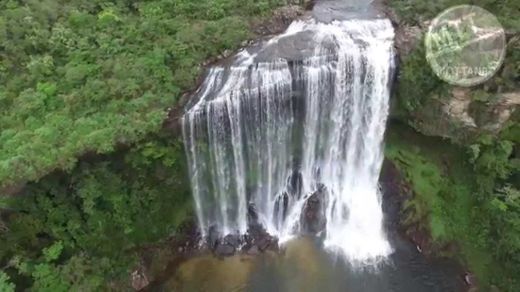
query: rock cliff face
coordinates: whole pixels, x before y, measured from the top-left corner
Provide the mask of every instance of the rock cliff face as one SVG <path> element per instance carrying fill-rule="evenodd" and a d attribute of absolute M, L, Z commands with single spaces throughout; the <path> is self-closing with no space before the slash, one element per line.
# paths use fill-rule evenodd
<path fill-rule="evenodd" d="M 415 98 L 424 100 L 421 105 L 411 110 L 402 111 L 402 96 L 399 95 L 399 91 L 394 95 L 392 117 L 403 120 L 425 135 L 443 137 L 459 144 L 469 144 L 482 134 L 498 135 L 510 122 L 519 122 L 516 113 L 520 104 L 520 80 L 516 79 L 516 85 L 507 83 L 504 79 L 512 79 L 515 84 L 514 74 L 518 75 L 516 65 L 506 57 L 503 68 L 490 80 L 481 85 L 466 88 L 442 84 L 443 89 L 439 92 L 428 92 L 426 96 L 419 96 Z M 421 49 L 423 45 L 423 37 L 428 28 L 430 21 L 423 21 L 416 25 L 409 24 L 402 20 L 396 12 L 392 9 L 387 1 L 383 1 L 383 10 L 392 21 L 396 30 L 395 43 L 400 64 L 412 57 L 426 59 Z M 520 34 L 506 30 L 508 42 L 508 56 L 520 47 Z M 398 76 L 414 73 L 405 71 L 409 69 L 400 65 Z M 424 78 L 437 78 L 431 71 L 431 76 L 424 76 Z M 397 78 L 395 86 L 399 87 L 400 78 Z M 425 61 L 421 66 L 429 66 Z"/>
<path fill-rule="evenodd" d="M 514 119 L 514 113 L 518 111 L 518 107 L 520 104 L 520 92 L 496 93 L 492 101 L 480 101 L 476 99 L 476 95 L 481 91 L 469 88 L 452 87 L 445 96 L 432 96 L 425 106 L 422 107 L 415 112 L 413 117 L 414 127 L 422 133 L 429 136 L 437 136 L 449 139 L 454 142 L 461 144 L 467 144 L 472 142 L 482 134 L 489 134 L 496 135 L 500 133 L 508 123 Z"/>
<path fill-rule="evenodd" d="M 250 22 L 250 29 L 253 34 L 252 39 L 244 41 L 241 47 L 255 47 L 256 43 L 260 42 L 264 39 L 280 34 L 286 30 L 293 21 L 310 14 L 314 4 L 315 0 L 288 0 L 287 5 L 279 7 L 272 12 L 270 16 L 264 19 Z M 179 101 L 174 107 L 168 108 L 167 118 L 164 120 L 163 127 L 181 136 L 181 125 L 180 120 L 183 114 L 186 105 L 190 100 L 194 93 L 194 89 L 184 93 Z M 209 59 L 199 65 L 207 69 L 213 65 L 229 62 L 237 51 L 226 50 L 219 55 Z M 200 85 L 205 77 L 203 73 L 198 79 L 197 84 Z"/>
<path fill-rule="evenodd" d="M 425 135 L 443 137 L 460 144 L 467 144 L 472 142 L 482 133 L 497 134 L 510 122 L 518 119 L 515 115 L 520 104 L 520 89 L 505 88 L 496 84 L 501 82 L 492 79 L 484 85 L 470 88 L 462 88 L 446 85 L 447 89 L 442 94 L 431 92 L 427 97 L 419 97 L 426 101 L 419 107 L 403 115 L 400 103 L 402 98 L 399 94 L 395 94 L 392 103 L 392 117 L 403 120 Z M 278 34 L 284 31 L 293 20 L 312 14 L 324 20 L 328 18 L 338 17 L 338 11 L 342 11 L 341 18 L 348 19 L 348 7 L 343 7 L 345 2 L 324 0 L 294 0 L 274 12 L 271 18 L 262 22 L 252 24 L 254 33 L 260 38 Z M 424 21 L 417 25 L 411 25 L 402 20 L 399 16 L 390 6 L 387 0 L 375 0 L 372 5 L 377 8 L 372 13 L 383 14 L 392 20 L 395 30 L 395 44 L 400 64 L 414 54 L 422 54 L 417 52 L 423 45 L 422 40 L 424 33 L 428 30 L 429 21 Z M 187 98 L 192 94 L 186 94 L 184 102 L 172 110 L 165 125 L 180 132 L 178 121 Z M 508 31 L 508 46 L 510 51 L 520 46 L 520 37 Z M 224 62 L 233 52 L 225 52 L 220 56 L 206 62 L 204 66 L 218 62 Z M 498 79 L 514 70 L 514 64 L 507 64 L 507 58 L 504 67 L 497 75 Z M 285 47 L 293 54 L 304 54 L 298 48 L 298 44 L 289 44 Z M 287 51 L 266 52 L 265 57 L 287 55 Z M 400 66 L 397 76 L 403 75 L 407 69 Z M 244 42 L 244 46 L 254 45 L 255 41 Z M 399 78 L 396 78 L 394 89 L 399 86 Z M 488 96 L 482 101 L 481 95 Z"/>

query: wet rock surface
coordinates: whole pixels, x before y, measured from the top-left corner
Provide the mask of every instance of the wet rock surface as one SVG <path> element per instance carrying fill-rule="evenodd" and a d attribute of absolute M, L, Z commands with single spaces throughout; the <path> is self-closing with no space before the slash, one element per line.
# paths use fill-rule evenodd
<path fill-rule="evenodd" d="M 138 252 L 140 258 L 140 262 L 132 271 L 129 276 L 130 286 L 136 291 L 156 291 L 154 289 L 171 276 L 172 271 L 175 271 L 180 264 L 200 251 L 200 247 L 201 237 L 195 222 L 191 220 L 188 220 L 179 226 L 174 235 L 162 242 L 142 247 Z"/>
<path fill-rule="evenodd" d="M 233 256 L 243 243 L 244 238 L 240 235 L 236 234 L 228 234 L 223 238 L 219 240 L 217 240 L 217 242 L 214 247 L 213 252 L 216 256 L 221 257 Z"/>
<path fill-rule="evenodd" d="M 277 9 L 273 12 L 273 16 L 268 20 L 258 24 L 254 25 L 254 32 L 257 34 L 262 36 L 282 33 L 291 23 L 295 19 L 303 15 L 305 11 L 303 6 L 299 5 L 289 5 Z"/>
<path fill-rule="evenodd" d="M 150 283 L 143 269 L 141 268 L 140 268 L 132 272 L 131 277 L 132 278 L 131 283 L 134 290 L 138 291 L 143 289 L 147 287 Z"/>
<path fill-rule="evenodd" d="M 224 242 L 223 243 L 219 243 L 216 247 L 214 251 L 215 255 L 222 257 L 230 256 L 234 255 L 236 250 L 235 247 Z"/>
<path fill-rule="evenodd" d="M 289 196 L 287 192 L 284 192 L 281 194 L 276 198 L 275 205 L 274 209 L 275 219 L 277 222 L 286 218 L 287 214 L 288 204 L 289 200 Z"/>
<path fill-rule="evenodd" d="M 324 185 L 319 185 L 317 190 L 313 193 L 309 195 L 303 207 L 302 215 L 300 219 L 301 223 L 301 229 L 302 233 L 307 234 L 316 234 L 324 230 L 325 230 L 326 224 L 325 207 L 326 209 L 327 190 Z"/>
<path fill-rule="evenodd" d="M 376 10 L 372 4 L 373 0 L 351 0 L 347 1 L 341 0 L 321 0 L 315 2 L 312 13 L 314 18 L 322 22 L 329 23 L 336 20 L 340 21 L 354 18 L 358 19 L 363 18 L 368 18 L 381 17 L 382 15 Z"/>
<path fill-rule="evenodd" d="M 258 221 L 258 215 L 256 207 L 253 203 L 248 204 L 248 220 L 249 224 L 247 232 L 244 234 L 228 234 L 224 236 L 221 235 L 216 226 L 211 226 L 205 239 L 204 244 L 201 248 L 210 250 L 215 256 L 220 258 L 232 256 L 238 254 L 257 255 L 268 250 L 275 251 L 279 250 L 278 238 L 275 237 L 269 234 L 266 230 Z"/>
<path fill-rule="evenodd" d="M 311 31 L 302 31 L 294 34 L 281 37 L 278 40 L 263 48 L 257 54 L 254 62 L 271 62 L 281 58 L 289 61 L 300 61 L 312 56 L 313 56 L 315 50 L 314 43 L 315 43 L 314 38 L 315 33 Z M 334 52 L 334 44 L 331 39 L 329 51 Z"/>
<path fill-rule="evenodd" d="M 275 251 L 279 250 L 278 240 L 277 238 L 269 234 L 262 225 L 256 222 L 252 222 L 249 227 L 247 233 L 242 235 L 238 234 L 229 234 L 222 237 L 218 235 L 215 228 L 211 228 L 206 239 L 207 248 L 216 256 L 221 258 L 232 256 L 236 254 L 241 254 L 256 255 L 268 250 Z"/>
<path fill-rule="evenodd" d="M 274 213 L 276 222 L 283 221 L 287 216 L 288 208 L 290 200 L 298 200 L 301 198 L 303 190 L 303 177 L 300 171 L 295 171 L 287 178 L 286 189 L 287 190 L 278 195 L 275 202 L 275 209 Z"/>
<path fill-rule="evenodd" d="M 216 257 L 228 257 L 237 254 L 241 254 L 256 255 L 266 251 L 279 251 L 279 245 L 278 238 L 269 234 L 265 228 L 258 221 L 258 216 L 255 205 L 251 203 L 248 207 L 249 226 L 246 234 L 228 234 L 222 237 L 215 226 L 210 227 L 208 234 L 205 241 L 207 247 Z M 302 235 L 316 235 L 325 230 L 326 222 L 325 210 L 327 202 L 327 190 L 324 185 L 319 184 L 316 191 L 307 195 L 307 198 L 302 210 L 300 221 L 301 222 L 300 231 Z M 288 178 L 288 191 L 281 194 L 276 205 L 277 208 L 284 208 L 279 210 L 280 216 L 285 216 L 289 196 L 296 197 L 301 195 L 302 183 L 301 174 L 297 172 Z"/>
<path fill-rule="evenodd" d="M 292 175 L 288 178 L 287 183 L 287 188 L 289 193 L 294 197 L 298 199 L 301 197 L 303 188 L 303 177 L 300 171 L 293 171 Z"/>
<path fill-rule="evenodd" d="M 246 238 L 246 244 L 242 250 L 249 250 L 257 246 L 258 250 L 262 252 L 268 250 L 278 250 L 278 239 L 275 237 L 270 235 L 261 224 L 251 224 L 250 228 L 249 228 L 245 238 Z"/>
<path fill-rule="evenodd" d="M 383 202 L 382 206 L 384 214 L 386 214 L 385 220 L 386 230 L 398 230 L 400 227 L 400 221 L 399 221 L 403 203 L 412 196 L 411 189 L 409 185 L 405 183 L 405 179 L 395 165 L 389 160 L 385 160 L 382 167 L 379 181 L 383 194 Z"/>
<path fill-rule="evenodd" d="M 406 210 L 403 206 L 405 202 L 413 197 L 413 190 L 394 163 L 389 160 L 385 160 L 382 169 L 379 181 L 383 192 L 383 211 L 385 215 L 385 227 L 391 239 L 397 237 L 401 234 L 415 245 L 418 251 L 425 254 L 430 254 L 432 249 L 431 244 L 431 239 L 428 231 L 423 228 L 418 222 L 410 225 L 406 225 L 402 222 L 402 218 L 406 218 L 411 214 L 408 214 L 409 210 Z"/>

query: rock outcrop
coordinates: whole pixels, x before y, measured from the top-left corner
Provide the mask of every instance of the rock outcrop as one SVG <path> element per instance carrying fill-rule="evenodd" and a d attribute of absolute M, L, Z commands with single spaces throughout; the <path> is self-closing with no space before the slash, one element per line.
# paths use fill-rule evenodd
<path fill-rule="evenodd" d="M 453 87 L 448 96 L 433 96 L 428 100 L 426 105 L 417 110 L 414 114 L 414 126 L 422 133 L 426 135 L 443 137 L 460 144 L 467 144 L 471 143 L 480 135 L 484 133 L 495 135 L 499 133 L 507 124 L 517 110 L 520 105 L 520 91 L 514 92 L 492 94 L 492 98 L 487 101 L 480 101 L 475 95 L 483 91 L 478 91 L 468 88 Z"/>
<path fill-rule="evenodd" d="M 324 185 L 319 185 L 317 190 L 308 197 L 303 207 L 303 211 L 300 219 L 301 225 L 301 229 L 302 233 L 313 234 L 317 234 L 322 231 L 325 230 L 326 222 L 325 210 L 326 206 L 327 190 Z"/>
<path fill-rule="evenodd" d="M 452 86 L 446 86 L 450 88 L 444 94 L 434 93 L 427 97 L 426 102 L 403 118 L 407 124 L 412 124 L 417 131 L 429 136 L 439 136 L 460 144 L 472 143 L 478 136 L 485 133 L 495 135 L 503 129 L 514 115 L 520 104 L 520 90 L 516 87 L 504 89 L 500 81 L 491 80 L 479 86 L 464 88 Z M 420 19 L 418 15 L 417 25 L 412 25 L 403 21 L 386 0 L 379 0 L 381 6 L 387 16 L 391 19 L 395 29 L 395 46 L 398 53 L 398 60 L 403 61 L 422 45 L 423 36 L 427 31 L 431 20 Z M 520 47 L 520 36 L 510 31 L 506 31 L 508 42 L 508 48 L 515 48 Z M 508 64 L 507 59 L 503 69 L 497 73 L 498 79 L 502 79 L 506 75 L 510 74 L 512 64 Z M 488 100 L 481 101 L 477 95 L 483 93 L 489 96 Z M 403 75 L 403 68 L 399 65 L 399 75 Z M 418 95 L 418 99 L 426 99 Z M 396 100 L 393 104 L 400 104 Z M 400 99 L 399 94 L 395 98 Z M 394 105 L 394 111 L 398 108 Z"/>

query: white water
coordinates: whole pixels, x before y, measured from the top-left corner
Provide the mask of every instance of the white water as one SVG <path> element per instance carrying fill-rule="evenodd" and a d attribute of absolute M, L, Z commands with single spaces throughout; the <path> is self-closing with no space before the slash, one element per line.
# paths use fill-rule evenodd
<path fill-rule="evenodd" d="M 372 262 L 390 253 L 391 249 L 385 237 L 382 226 L 383 218 L 378 182 L 382 159 L 382 145 L 388 110 L 389 86 L 393 65 L 393 28 L 388 20 L 352 20 L 325 24 L 312 21 L 293 23 L 284 34 L 266 43 L 263 47 L 276 46 L 284 38 L 297 38 L 300 32 L 312 32 L 311 54 L 300 60 L 288 60 L 280 58 L 270 62 L 257 62 L 255 56 L 243 51 L 233 65 L 211 69 L 198 92 L 199 101 L 187 111 L 183 120 L 184 135 L 198 220 L 204 235 L 213 224 L 223 235 L 234 232 L 245 233 L 248 227 L 248 205 L 253 204 L 264 227 L 283 241 L 301 232 L 302 209 L 309 194 L 313 193 L 321 184 L 325 186 L 326 217 L 325 246 L 343 255 L 351 262 Z"/>

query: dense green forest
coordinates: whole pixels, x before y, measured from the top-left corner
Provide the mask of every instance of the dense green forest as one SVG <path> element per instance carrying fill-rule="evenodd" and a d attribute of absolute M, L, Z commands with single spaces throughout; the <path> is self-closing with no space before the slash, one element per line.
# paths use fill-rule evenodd
<path fill-rule="evenodd" d="M 228 0 L 80 1 L 44 0 L 0 1 L 0 211 L 0 292 L 29 288 L 35 291 L 98 291 L 102 289 L 128 290 L 130 269 L 136 264 L 136 247 L 172 235 L 177 224 L 190 209 L 189 184 L 186 180 L 182 142 L 176 137 L 166 136 L 160 131 L 169 107 L 174 107 L 183 92 L 194 87 L 196 79 L 203 69 L 200 64 L 226 50 L 233 50 L 252 35 L 250 28 L 251 21 L 268 15 L 281 1 Z"/>
<path fill-rule="evenodd" d="M 426 61 L 423 40 L 402 61 L 398 84 L 395 92 L 396 104 L 394 114 L 397 119 L 413 127 L 418 133 L 412 134 L 390 127 L 386 153 L 404 172 L 413 186 L 416 196 L 408 202 L 409 217 L 405 219 L 408 224 L 419 223 L 430 232 L 434 243 L 441 253 L 459 258 L 479 279 L 485 291 L 489 291 L 493 285 L 503 291 L 520 291 L 520 206 L 520 115 L 517 110 L 500 131 L 489 131 L 483 128 L 471 132 L 455 124 L 441 126 L 439 122 L 440 114 L 434 102 L 441 104 L 452 98 L 452 87 L 437 78 Z M 520 93 L 520 2 L 515 0 L 508 1 L 482 0 L 471 1 L 445 0 L 439 1 L 398 0 L 389 2 L 400 17 L 401 25 L 425 27 L 426 22 L 445 9 L 458 4 L 473 4 L 481 6 L 494 14 L 504 27 L 507 35 L 507 55 L 502 69 L 490 80 L 483 84 L 471 88 L 472 107 L 477 121 L 479 114 L 483 116 L 486 109 L 500 103 L 504 93 Z M 447 134 L 444 139 L 423 137 L 431 133 L 431 127 L 444 127 L 439 131 Z M 454 251 L 449 245 L 454 243 L 458 246 Z"/>
<path fill-rule="evenodd" d="M 182 143 L 172 138 L 173 142 L 167 143 L 156 137 L 150 142 L 139 142 L 130 149 L 120 150 L 117 154 L 97 157 L 81 163 L 67 175 L 59 171 L 47 176 L 38 183 L 30 183 L 17 198 L 12 198 L 4 215 L 9 223 L 1 239 L 0 257 L 4 266 L 15 282 L 24 287 L 29 284 L 35 291 L 94 291 L 109 284 L 125 287 L 123 283 L 116 282 L 129 274 L 129 268 L 136 264 L 138 246 L 162 239 L 174 233 L 177 225 L 190 210 L 189 185 L 185 178 Z"/>
<path fill-rule="evenodd" d="M 183 92 L 192 89 L 203 69 L 200 63 L 225 51 L 238 48 L 243 41 L 253 37 L 250 24 L 253 19 L 267 17 L 273 9 L 288 1 L 277 0 L 156 0 L 142 1 L 120 0 L 2 0 L 0 8 L 0 292 L 28 289 L 34 291 L 78 291 L 129 290 L 128 274 L 136 265 L 140 247 L 174 234 L 177 226 L 191 210 L 183 147 L 179 137 L 161 128 L 169 107 L 175 107 Z M 389 126 L 386 155 L 403 171 L 417 195 L 405 205 L 410 215 L 405 224 L 420 223 L 431 233 L 433 243 L 443 255 L 457 258 L 476 274 L 486 289 L 493 285 L 504 291 L 520 291 L 520 119 L 518 111 L 499 133 L 480 132 L 468 138 L 455 135 L 449 139 L 426 137 L 418 118 L 430 109 L 429 100 L 434 96 L 439 99 L 448 98 L 450 87 L 438 79 L 429 68 L 421 43 L 410 55 L 403 58 L 394 98 L 398 101 L 393 114 L 400 126 Z M 508 32 L 508 52 L 504 66 L 496 77 L 472 90 L 476 106 L 485 107 L 495 102 L 499 93 L 520 91 L 520 2 L 516 0 L 471 0 L 497 15 Z M 404 25 L 420 25 L 444 9 L 468 1 L 389 0 L 388 4 L 396 11 Z M 458 245 L 456 251 L 443 248 L 454 242 Z"/>
<path fill-rule="evenodd" d="M 117 143 L 127 144 L 141 139 L 148 133 L 157 131 L 165 117 L 165 109 L 175 104 L 182 91 L 192 87 L 197 76 L 201 71 L 199 64 L 225 50 L 235 48 L 249 36 L 248 23 L 250 15 L 262 15 L 275 5 L 275 1 L 223 0 L 188 1 L 184 0 L 143 1 L 73 1 L 48 0 L 44 1 L 1 1 L 0 6 L 0 34 L 2 63 L 0 69 L 0 128 L 0 182 L 3 187 L 29 180 L 36 180 L 56 168 L 68 170 L 73 168 L 79 155 L 88 151 L 103 153 L 111 152 Z"/>

